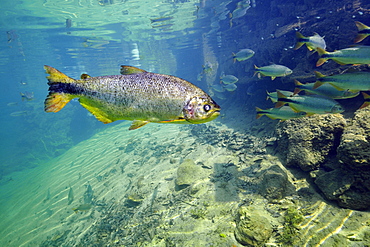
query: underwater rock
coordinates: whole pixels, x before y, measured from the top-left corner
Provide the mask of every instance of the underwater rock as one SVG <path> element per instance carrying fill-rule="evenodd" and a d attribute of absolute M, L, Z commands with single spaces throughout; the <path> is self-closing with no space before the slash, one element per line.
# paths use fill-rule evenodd
<path fill-rule="evenodd" d="M 370 122 L 370 108 L 366 108 L 356 111 L 351 123 L 345 127 L 341 139 L 341 141 L 337 149 L 337 158 L 339 166 L 338 168 L 328 172 L 324 172 L 319 175 L 315 181 L 317 185 L 327 198 L 338 202 L 339 206 L 357 210 L 366 210 L 370 208 Z"/>
<path fill-rule="evenodd" d="M 342 115 L 338 114 L 325 114 L 321 115 L 316 115 L 309 117 L 285 121 L 277 125 L 276 130 L 278 137 L 278 152 L 283 155 L 286 165 L 298 167 L 305 171 L 309 171 L 317 169 L 325 160 L 331 151 L 335 151 L 346 122 Z"/>
<path fill-rule="evenodd" d="M 356 111 L 351 124 L 345 128 L 344 132 L 341 139 L 341 142 L 337 150 L 337 156 L 339 160 L 347 166 L 354 169 L 363 168 L 370 170 L 370 107 L 367 107 Z"/>
<path fill-rule="evenodd" d="M 179 190 L 183 189 L 196 182 L 199 178 L 199 174 L 201 173 L 201 169 L 200 167 L 196 165 L 194 161 L 190 159 L 185 159 L 182 164 L 178 167 L 177 172 L 177 177 L 176 181 L 177 189 Z"/>
<path fill-rule="evenodd" d="M 262 180 L 260 184 L 260 187 L 259 192 L 266 198 L 270 200 L 279 199 L 277 200 L 281 199 L 286 196 L 289 192 L 294 191 L 294 186 L 289 182 L 288 178 L 287 173 L 282 170 L 278 165 L 274 165 L 266 170 L 262 176 Z"/>
<path fill-rule="evenodd" d="M 236 238 L 238 242 L 244 245 L 251 246 L 263 246 L 272 235 L 273 230 L 271 224 L 267 218 L 258 214 L 258 212 L 251 207 L 241 206 L 238 210 L 236 220 L 236 228 L 234 233 Z"/>
<path fill-rule="evenodd" d="M 342 207 L 357 210 L 365 210 L 369 209 L 370 205 L 370 190 L 366 186 L 366 181 L 369 181 L 370 174 L 358 174 L 358 172 L 344 169 L 337 169 L 332 171 L 324 173 L 318 177 L 315 181 L 316 184 L 319 188 L 324 194 L 326 198 L 330 200 L 337 201 L 338 205 Z"/>

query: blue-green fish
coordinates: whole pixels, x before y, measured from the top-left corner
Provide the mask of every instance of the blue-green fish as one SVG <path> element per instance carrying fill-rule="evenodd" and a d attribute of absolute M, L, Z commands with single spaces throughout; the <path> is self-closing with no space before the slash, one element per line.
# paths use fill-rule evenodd
<path fill-rule="evenodd" d="M 234 62 L 237 61 L 244 61 L 252 57 L 255 53 L 253 50 L 249 49 L 243 49 L 239 51 L 235 54 L 233 53 Z"/>
<path fill-rule="evenodd" d="M 306 45 L 310 52 L 311 51 L 316 51 L 318 47 L 324 50 L 326 49 L 326 44 L 324 38 L 319 35 L 320 34 L 314 33 L 314 35 L 313 36 L 307 37 L 303 36 L 300 32 L 296 32 L 297 43 L 296 44 L 294 48 L 296 50 L 300 48 L 303 44 L 307 44 Z"/>
<path fill-rule="evenodd" d="M 273 64 L 268 66 L 258 67 L 255 65 L 254 64 L 255 70 L 255 74 L 258 74 L 259 79 L 261 75 L 264 76 L 270 76 L 273 81 L 276 77 L 283 77 L 292 74 L 293 71 L 287 67 L 286 66 Z"/>
<path fill-rule="evenodd" d="M 356 21 L 355 23 L 358 29 L 358 34 L 354 41 L 356 43 L 360 42 L 368 36 L 370 35 L 370 27 L 360 22 Z"/>
<path fill-rule="evenodd" d="M 234 84 L 228 84 L 223 86 L 225 90 L 232 92 L 230 91 L 235 91 L 237 88 L 238 87 Z"/>
<path fill-rule="evenodd" d="M 367 91 L 370 90 L 370 73 L 368 72 L 358 72 L 338 74 L 329 76 L 324 75 L 319 72 L 315 71 L 315 74 L 317 78 L 317 80 L 314 85 L 314 89 L 318 88 L 322 85 L 326 83 L 328 83 L 335 87 L 336 89 L 341 90 L 347 90 L 353 92 L 363 91 Z"/>
<path fill-rule="evenodd" d="M 317 67 L 322 65 L 324 63 L 329 59 L 331 59 L 341 65 L 350 64 L 370 64 L 370 46 L 355 46 L 357 47 L 352 47 L 334 51 L 335 52 L 328 52 L 320 48 L 317 48 L 318 54 L 319 52 L 320 58 L 316 64 Z"/>
<path fill-rule="evenodd" d="M 256 108 L 257 114 L 256 119 L 257 119 L 264 115 L 272 119 L 279 119 L 283 121 L 286 120 L 294 118 L 300 118 L 306 116 L 306 112 L 295 112 L 291 107 L 287 106 L 283 106 L 279 108 L 271 108 L 264 110 L 257 107 Z"/>
<path fill-rule="evenodd" d="M 269 92 L 267 91 L 268 96 L 267 96 L 266 100 L 270 99 L 273 103 L 276 103 L 278 100 L 277 92 Z M 295 96 L 294 93 L 295 92 L 280 90 L 278 91 L 287 97 L 291 97 Z"/>
<path fill-rule="evenodd" d="M 54 68 L 45 65 L 44 67 L 49 76 L 47 76 L 49 86 L 49 93 L 45 101 L 45 112 L 57 112 L 63 108 L 68 102 L 75 98 L 79 99 L 80 104 L 84 107 L 99 120 L 104 123 L 109 123 L 119 120 L 133 120 L 130 130 L 139 128 L 150 122 L 157 123 L 170 123 L 197 124 L 212 121 L 220 115 L 220 106 L 213 101 L 209 95 L 199 88 L 187 81 L 174 76 L 152 73 L 130 66 L 122 66 L 121 71 L 121 75 L 116 75 L 92 77 L 77 80 L 69 77 Z"/>
<path fill-rule="evenodd" d="M 288 104 L 294 111 L 299 112 L 305 112 L 309 115 L 317 114 L 334 113 L 340 113 L 344 111 L 340 104 L 334 100 L 330 98 L 324 96 L 318 95 L 306 95 L 291 97 L 287 97 L 278 91 L 278 101 L 274 107 L 280 107 L 284 105 L 284 104 Z"/>
<path fill-rule="evenodd" d="M 211 85 L 211 87 L 214 91 L 218 92 L 222 92 L 221 93 L 225 91 L 225 90 L 222 84 L 218 83 L 218 84 Z"/>
<path fill-rule="evenodd" d="M 324 96 L 329 97 L 333 99 L 342 99 L 351 98 L 355 97 L 359 95 L 359 91 L 355 92 L 354 92 L 347 90 L 342 90 L 340 91 L 330 84 L 326 83 L 315 89 L 314 88 L 315 83 L 309 83 L 303 84 L 296 80 L 294 80 L 295 82 L 296 87 L 293 94 L 297 94 L 302 91 L 302 90 L 310 93 Z"/>
<path fill-rule="evenodd" d="M 238 78 L 232 75 L 223 75 L 225 76 L 221 76 L 221 82 L 224 84 L 232 84 L 237 82 L 238 80 Z"/>

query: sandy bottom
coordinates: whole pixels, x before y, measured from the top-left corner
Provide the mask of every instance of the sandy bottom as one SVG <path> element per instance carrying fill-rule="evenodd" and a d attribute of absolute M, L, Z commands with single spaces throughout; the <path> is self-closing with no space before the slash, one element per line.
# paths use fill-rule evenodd
<path fill-rule="evenodd" d="M 1 209 L 0 232 L 0 246 L 234 246 L 241 246 L 234 237 L 236 210 L 242 205 L 253 207 L 269 220 L 274 228 L 275 232 L 279 232 L 284 226 L 283 214 L 289 205 L 307 209 L 300 227 L 300 235 L 299 246 L 364 246 L 369 233 L 369 213 L 341 209 L 324 201 L 299 173 L 294 174 L 284 168 L 277 157 L 265 153 L 255 154 L 259 142 L 264 148 L 263 139 L 253 142 L 254 148 L 245 153 L 236 147 L 231 149 L 229 144 L 236 135 L 239 139 L 250 137 L 251 133 L 238 133 L 216 121 L 206 124 L 208 129 L 213 129 L 212 136 L 200 138 L 196 135 L 196 128 L 191 131 L 192 126 L 152 124 L 135 131 L 128 131 L 129 123 L 123 123 L 108 129 L 79 144 L 62 155 L 48 163 L 31 170 L 12 174 L 7 182 L 0 185 L 0 205 Z M 272 167 L 276 166 L 287 174 L 291 184 L 295 186 L 295 190 L 307 188 L 307 197 L 297 196 L 293 193 L 275 201 L 267 200 L 261 193 L 261 175 Z M 190 159 L 197 167 L 190 185 L 176 186 L 179 165 Z M 269 240 L 270 245 L 276 244 L 278 240 L 276 233 Z M 75 212 L 71 208 L 77 208 L 82 205 L 83 210 Z M 200 128 L 202 134 L 207 133 L 203 124 Z"/>

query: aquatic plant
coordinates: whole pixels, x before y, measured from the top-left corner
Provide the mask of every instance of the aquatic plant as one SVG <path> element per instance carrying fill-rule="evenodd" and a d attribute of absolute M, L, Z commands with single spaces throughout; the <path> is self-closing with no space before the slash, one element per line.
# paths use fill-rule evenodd
<path fill-rule="evenodd" d="M 293 207 L 289 207 L 285 213 L 284 218 L 284 227 L 283 231 L 279 237 L 278 240 L 281 244 L 285 245 L 292 246 L 296 239 L 298 235 L 299 231 L 298 225 L 302 222 L 304 218 L 299 210 L 292 206 Z"/>
<path fill-rule="evenodd" d="M 205 219 L 206 217 L 206 213 L 208 212 L 204 209 L 200 209 L 200 208 L 198 209 L 194 209 L 190 210 L 191 217 L 195 219 Z"/>

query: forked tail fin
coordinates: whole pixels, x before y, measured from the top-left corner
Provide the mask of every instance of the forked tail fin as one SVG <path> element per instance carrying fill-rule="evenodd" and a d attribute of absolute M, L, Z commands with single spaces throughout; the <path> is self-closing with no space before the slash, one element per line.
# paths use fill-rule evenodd
<path fill-rule="evenodd" d="M 70 94 L 67 92 L 63 92 L 63 84 L 74 83 L 77 81 L 71 78 L 54 68 L 46 65 L 45 64 L 44 68 L 49 75 L 47 78 L 49 82 L 47 83 L 50 85 L 49 89 L 49 93 L 44 103 L 44 110 L 47 112 L 57 112 L 61 110 L 69 101 L 77 96 Z"/>

